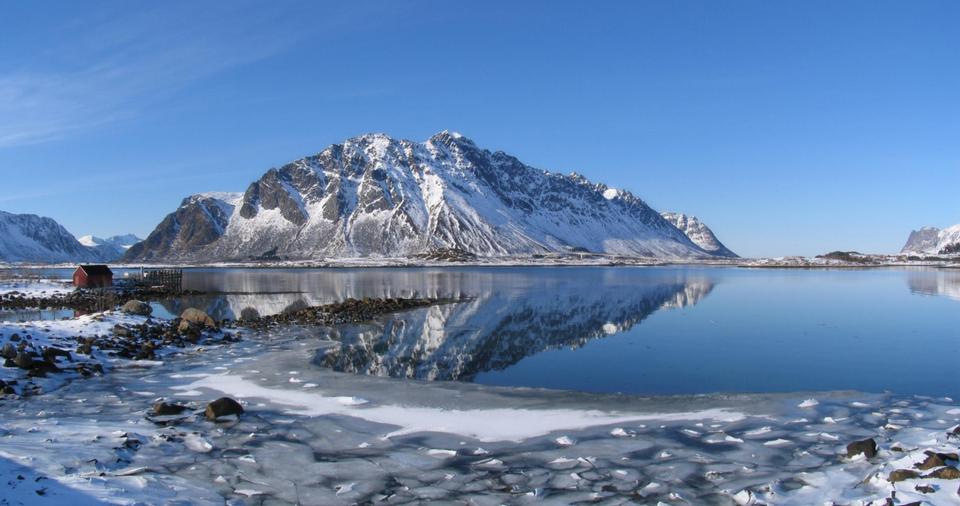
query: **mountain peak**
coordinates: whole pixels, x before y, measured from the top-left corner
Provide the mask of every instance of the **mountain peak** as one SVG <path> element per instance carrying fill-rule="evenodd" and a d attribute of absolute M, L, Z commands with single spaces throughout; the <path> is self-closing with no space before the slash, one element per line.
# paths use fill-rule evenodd
<path fill-rule="evenodd" d="M 477 147 L 473 141 L 460 133 L 455 131 L 443 130 L 432 136 L 428 139 L 427 143 L 445 145 L 443 146 L 451 147 L 455 145 L 460 146 L 469 146 L 475 148 Z"/>
<path fill-rule="evenodd" d="M 197 262 L 272 259 L 302 260 L 345 257 L 410 257 L 445 249 L 462 250 L 477 256 L 517 256 L 557 252 L 586 251 L 616 255 L 654 257 L 696 257 L 716 255 L 696 245 L 690 238 L 629 192 L 610 188 L 580 176 L 565 176 L 530 167 L 508 154 L 480 148 L 460 133 L 444 130 L 417 144 L 380 133 L 365 134 L 333 145 L 316 154 L 267 171 L 240 197 L 190 198 L 164 219 L 148 239 L 129 251 L 126 261 L 174 261 Z"/>

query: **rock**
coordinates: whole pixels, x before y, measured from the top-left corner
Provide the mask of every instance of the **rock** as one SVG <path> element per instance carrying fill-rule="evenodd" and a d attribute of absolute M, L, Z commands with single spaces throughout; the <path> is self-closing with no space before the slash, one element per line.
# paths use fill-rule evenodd
<path fill-rule="evenodd" d="M 914 465 L 915 468 L 921 470 L 929 470 L 938 467 L 944 466 L 945 464 L 941 458 L 936 454 L 932 452 L 926 452 L 927 456 L 923 462 Z"/>
<path fill-rule="evenodd" d="M 899 469 L 893 471 L 889 474 L 888 481 L 894 483 L 910 479 L 920 478 L 920 473 L 916 471 L 907 469 Z"/>
<path fill-rule="evenodd" d="M 927 484 L 919 484 L 915 486 L 915 490 L 918 492 L 926 494 L 934 493 L 936 490 L 935 488 Z"/>
<path fill-rule="evenodd" d="M 238 416 L 244 412 L 243 407 L 236 401 L 228 397 L 222 397 L 208 404 L 205 411 L 205 416 L 212 421 L 224 416 L 233 415 L 237 415 Z"/>
<path fill-rule="evenodd" d="M 0 349 L 0 357 L 8 359 L 12 359 L 16 358 L 17 354 L 16 348 L 12 344 L 8 342 L 3 345 L 2 349 Z"/>
<path fill-rule="evenodd" d="M 114 336 L 119 337 L 134 337 L 130 329 L 120 324 L 116 324 L 113 329 Z"/>
<path fill-rule="evenodd" d="M 216 328 L 216 322 L 205 312 L 195 308 L 189 308 L 184 310 L 180 317 L 182 321 L 184 321 L 210 328 Z"/>
<path fill-rule="evenodd" d="M 20 351 L 13 360 L 14 363 L 17 367 L 28 370 L 33 368 L 34 364 L 34 359 L 33 355 L 25 351 Z"/>
<path fill-rule="evenodd" d="M 18 333 L 13 333 L 9 339 L 12 342 L 17 342 L 21 340 L 21 338 Z"/>
<path fill-rule="evenodd" d="M 50 363 L 55 363 L 57 357 L 65 357 L 68 361 L 72 361 L 72 357 L 69 351 L 54 347 L 47 347 L 43 349 L 42 356 L 44 360 Z"/>
<path fill-rule="evenodd" d="M 121 307 L 121 311 L 125 313 L 142 316 L 150 316 L 152 313 L 152 307 L 148 304 L 139 300 L 130 300 Z"/>
<path fill-rule="evenodd" d="M 915 465 L 914 467 L 921 470 L 928 470 L 947 465 L 947 461 L 957 461 L 959 456 L 955 453 L 940 453 L 927 450 L 924 452 L 927 456 L 924 461 Z"/>
<path fill-rule="evenodd" d="M 923 477 L 929 479 L 934 479 L 955 480 L 960 479 L 960 471 L 956 467 L 948 466 L 937 469 Z"/>
<path fill-rule="evenodd" d="M 159 402 L 153 405 L 153 414 L 157 416 L 164 416 L 177 415 L 188 409 L 186 406 L 173 403 Z"/>
<path fill-rule="evenodd" d="M 872 437 L 867 439 L 861 440 L 850 443 L 847 447 L 847 457 L 850 458 L 862 453 L 868 458 L 872 458 L 876 456 L 877 452 L 877 443 Z"/>

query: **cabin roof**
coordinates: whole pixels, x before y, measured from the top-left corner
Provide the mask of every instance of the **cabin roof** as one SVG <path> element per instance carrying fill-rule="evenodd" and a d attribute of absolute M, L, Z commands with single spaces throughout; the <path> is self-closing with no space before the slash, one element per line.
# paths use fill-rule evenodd
<path fill-rule="evenodd" d="M 91 264 L 89 265 L 81 265 L 77 268 L 84 271 L 88 275 L 113 275 L 112 271 L 107 265 L 97 264 Z"/>

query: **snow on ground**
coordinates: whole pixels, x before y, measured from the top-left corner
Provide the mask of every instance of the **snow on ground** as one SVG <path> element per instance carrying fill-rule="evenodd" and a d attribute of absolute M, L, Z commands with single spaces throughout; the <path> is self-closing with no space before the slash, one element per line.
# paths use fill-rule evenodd
<path fill-rule="evenodd" d="M 91 356 L 74 353 L 78 343 L 76 338 L 100 335 L 109 335 L 116 324 L 138 325 L 146 321 L 145 317 L 129 315 L 119 312 L 111 311 L 86 315 L 71 319 L 18 322 L 0 322 L 0 348 L 8 344 L 16 348 L 25 342 L 34 350 L 51 347 L 65 350 L 71 353 L 70 359 L 59 357 L 58 362 L 61 366 L 88 363 L 104 363 L 116 366 L 129 362 L 120 359 L 112 358 L 98 351 Z M 49 374 L 45 377 L 28 378 L 27 370 L 15 367 L 0 367 L 0 380 L 7 381 L 13 380 L 22 381 L 26 380 L 41 387 L 45 391 L 55 388 L 63 382 L 76 376 L 74 371 Z"/>
<path fill-rule="evenodd" d="M 572 430 L 595 426 L 655 420 L 664 421 L 703 420 L 733 422 L 744 418 L 744 414 L 723 409 L 711 409 L 672 413 L 621 413 L 592 410 L 557 409 L 516 409 L 504 408 L 482 409 L 447 409 L 431 407 L 392 405 L 368 406 L 365 400 L 347 396 L 326 396 L 319 393 L 267 387 L 238 375 L 222 374 L 208 376 L 176 389 L 192 391 L 203 388 L 217 391 L 238 399 L 260 399 L 285 407 L 284 412 L 303 416 L 347 415 L 378 423 L 400 427 L 384 435 L 388 437 L 424 432 L 444 432 L 462 435 L 482 441 L 519 441 L 561 430 Z"/>
<path fill-rule="evenodd" d="M 6 280 L 0 281 L 0 296 L 11 294 L 17 294 L 28 297 L 48 297 L 72 293 L 75 289 L 69 280 L 38 279 L 34 280 L 16 279 L 18 280 Z"/>

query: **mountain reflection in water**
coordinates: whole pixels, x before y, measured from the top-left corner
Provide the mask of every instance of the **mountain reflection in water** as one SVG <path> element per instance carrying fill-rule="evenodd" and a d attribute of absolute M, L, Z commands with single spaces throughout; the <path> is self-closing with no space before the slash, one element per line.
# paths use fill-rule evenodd
<path fill-rule="evenodd" d="M 350 326 L 330 330 L 330 338 L 338 343 L 317 353 L 315 363 L 338 371 L 380 376 L 434 380 L 472 381 L 478 373 L 504 369 L 531 355 L 558 348 L 578 348 L 590 341 L 631 329 L 656 311 L 695 304 L 710 293 L 714 284 L 707 278 L 655 277 L 638 284 L 599 283 L 571 284 L 553 287 L 549 290 L 527 293 L 523 299 L 495 291 L 483 293 L 470 302 L 437 306 L 390 316 L 372 324 Z"/>
<path fill-rule="evenodd" d="M 308 358 L 318 366 L 357 374 L 428 380 L 468 381 L 484 385 L 650 395 L 693 394 L 712 392 L 785 392 L 844 389 L 960 396 L 953 376 L 943 367 L 931 367 L 932 353 L 943 363 L 954 363 L 960 356 L 960 315 L 952 302 L 960 299 L 960 270 L 904 269 L 806 270 L 717 268 L 694 266 L 626 267 L 449 267 L 432 268 L 286 269 L 189 269 L 183 281 L 186 289 L 221 293 L 170 301 L 155 307 L 157 316 L 177 314 L 188 306 L 204 309 L 217 319 L 262 316 L 354 298 L 409 297 L 464 298 L 468 301 L 387 315 L 372 323 L 334 328 L 283 328 L 315 342 Z M 896 374 L 884 365 L 896 361 Z"/>
<path fill-rule="evenodd" d="M 938 269 L 932 270 L 924 269 L 922 270 L 913 270 L 908 273 L 907 280 L 910 291 L 915 294 L 945 296 L 952 299 L 960 300 L 960 270 L 942 270 Z"/>
<path fill-rule="evenodd" d="M 188 307 L 200 307 L 216 319 L 255 318 L 353 298 L 372 297 L 469 297 L 469 302 L 443 305 L 390 315 L 372 323 L 325 330 L 334 345 L 318 352 L 314 363 L 343 372 L 414 379 L 471 381 L 480 372 L 504 369 L 530 355 L 557 348 L 579 348 L 587 342 L 633 328 L 654 312 L 696 304 L 711 292 L 715 280 L 706 274 L 680 270 L 604 269 L 590 268 L 534 269 L 454 269 L 272 270 L 228 270 L 191 272 L 185 280 L 191 289 L 226 292 L 218 295 L 186 296 L 161 302 L 162 311 L 175 316 Z"/>

